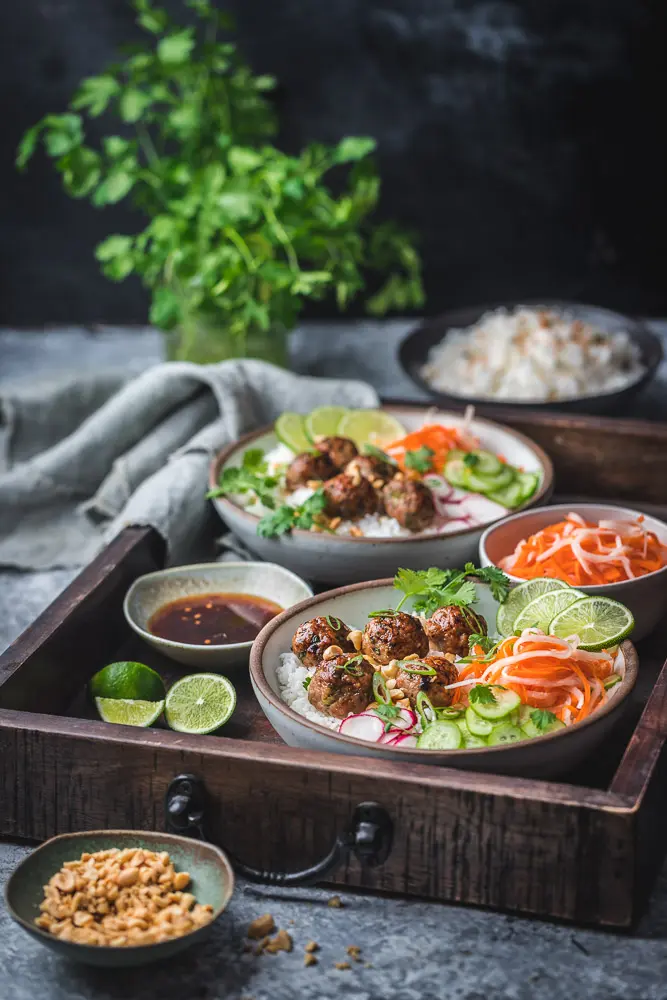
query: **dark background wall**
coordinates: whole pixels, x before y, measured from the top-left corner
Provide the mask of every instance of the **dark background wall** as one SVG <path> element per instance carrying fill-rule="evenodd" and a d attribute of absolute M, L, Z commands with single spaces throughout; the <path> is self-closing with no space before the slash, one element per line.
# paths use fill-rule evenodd
<path fill-rule="evenodd" d="M 256 70 L 274 73 L 282 83 L 275 99 L 282 124 L 281 142 L 290 150 L 311 139 L 334 141 L 346 133 L 375 135 L 384 181 L 382 211 L 419 231 L 426 269 L 427 311 L 503 298 L 561 296 L 652 314 L 666 314 L 667 155 L 664 144 L 667 3 L 660 0 L 289 0 L 235 0 L 240 42 Z M 138 283 L 110 284 L 98 273 L 92 247 L 111 231 L 130 230 L 136 220 L 121 206 L 100 211 L 66 198 L 45 161 L 35 162 L 22 178 L 13 169 L 13 153 L 22 130 L 48 110 L 61 110 L 81 77 L 101 70 L 119 45 L 134 38 L 133 14 L 124 0 L 25 0 L 0 5 L 4 126 L 0 132 L 0 323 L 144 321 L 147 301 Z"/>

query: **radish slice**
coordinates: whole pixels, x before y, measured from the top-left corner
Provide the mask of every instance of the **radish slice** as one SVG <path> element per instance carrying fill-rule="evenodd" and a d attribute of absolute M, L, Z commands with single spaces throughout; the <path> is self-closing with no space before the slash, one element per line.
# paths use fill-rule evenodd
<path fill-rule="evenodd" d="M 378 716 L 368 712 L 346 717 L 341 721 L 338 732 L 344 735 L 372 742 L 379 742 L 384 734 L 384 723 Z"/>
<path fill-rule="evenodd" d="M 394 747 L 399 747 L 405 748 L 416 747 L 417 743 L 417 738 L 415 735 L 407 733 L 402 733 L 387 744 Z"/>
<path fill-rule="evenodd" d="M 408 730 L 413 728 L 417 722 L 417 718 L 416 714 L 413 710 L 402 707 L 399 711 L 399 715 L 391 721 L 392 728 L 402 730 Z"/>

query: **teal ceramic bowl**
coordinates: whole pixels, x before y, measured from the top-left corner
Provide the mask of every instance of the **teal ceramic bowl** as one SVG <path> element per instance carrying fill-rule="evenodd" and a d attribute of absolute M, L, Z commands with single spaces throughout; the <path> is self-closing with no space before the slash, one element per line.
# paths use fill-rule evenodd
<path fill-rule="evenodd" d="M 27 857 L 12 873 L 5 890 L 5 901 L 11 917 L 34 938 L 65 958 L 94 966 L 114 968 L 131 967 L 164 960 L 203 940 L 227 906 L 234 890 L 234 873 L 225 854 L 214 845 L 180 836 L 149 831 L 112 830 L 72 833 L 55 837 L 45 842 Z M 43 888 L 64 862 L 78 859 L 83 852 L 93 853 L 114 848 L 140 848 L 156 852 L 168 851 L 177 871 L 187 871 L 193 880 L 187 890 L 194 894 L 198 902 L 213 906 L 213 920 L 207 925 L 181 937 L 160 943 L 123 947 L 92 946 L 62 940 L 36 927 L 33 920 L 40 915 L 39 907 L 44 897 Z"/>

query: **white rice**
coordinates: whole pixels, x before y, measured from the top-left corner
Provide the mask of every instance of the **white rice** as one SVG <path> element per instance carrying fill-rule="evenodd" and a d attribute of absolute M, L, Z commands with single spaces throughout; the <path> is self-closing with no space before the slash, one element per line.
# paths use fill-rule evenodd
<path fill-rule="evenodd" d="M 307 692 L 303 685 L 305 680 L 315 672 L 305 668 L 295 654 L 291 652 L 280 653 L 280 664 L 276 671 L 282 700 L 297 713 L 310 721 L 330 729 L 337 730 L 341 721 L 325 715 L 316 710 L 309 702 Z"/>
<path fill-rule="evenodd" d="M 625 331 L 607 332 L 566 314 L 518 307 L 512 314 L 502 309 L 485 314 L 476 324 L 464 329 L 451 329 L 440 343 L 431 349 L 428 362 L 422 369 L 423 378 L 433 387 L 450 394 L 483 398 L 543 401 L 568 399 L 599 394 L 621 389 L 637 381 L 644 372 L 639 349 Z"/>

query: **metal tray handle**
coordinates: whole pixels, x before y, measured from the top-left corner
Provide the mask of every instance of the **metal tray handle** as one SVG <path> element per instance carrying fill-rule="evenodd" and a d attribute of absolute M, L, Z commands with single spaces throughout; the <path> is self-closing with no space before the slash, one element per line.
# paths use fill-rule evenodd
<path fill-rule="evenodd" d="M 323 880 L 352 855 L 364 866 L 373 868 L 383 864 L 389 856 L 393 839 L 393 824 L 386 810 L 379 804 L 372 802 L 362 802 L 354 809 L 348 828 L 337 836 L 329 852 L 318 862 L 300 871 L 284 872 L 255 868 L 244 863 L 225 850 L 236 872 L 247 880 L 258 883 L 282 886 L 294 886 L 310 884 Z M 207 803 L 207 793 L 203 781 L 194 775 L 183 774 L 176 777 L 170 782 L 165 799 L 165 817 L 167 831 L 204 840 Z"/>

